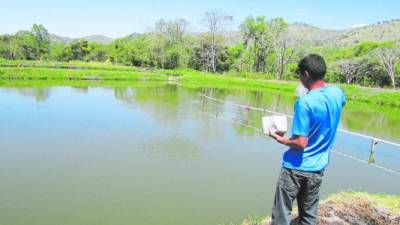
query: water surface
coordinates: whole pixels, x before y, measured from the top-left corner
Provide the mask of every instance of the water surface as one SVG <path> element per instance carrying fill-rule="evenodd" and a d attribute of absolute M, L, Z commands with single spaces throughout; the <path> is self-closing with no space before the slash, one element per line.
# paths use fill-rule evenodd
<path fill-rule="evenodd" d="M 14 88 L 0 88 L 0 180 L 0 224 L 26 225 L 149 224 L 199 225 L 239 222 L 248 215 L 269 215 L 276 181 L 285 147 L 276 143 L 258 131 L 263 113 L 234 107 L 203 99 L 197 94 L 201 92 L 226 100 L 291 113 L 294 97 L 270 92 L 212 89 L 189 89 L 177 85 L 160 83 L 161 84 L 128 85 L 124 87 L 78 87 Z M 362 162 L 369 159 L 369 140 L 338 134 L 336 150 L 346 154 L 333 153 L 322 189 L 324 194 L 350 189 L 393 194 L 400 194 L 400 176 Z M 343 115 L 341 127 L 400 142 L 398 109 L 385 108 L 349 103 Z M 400 150 L 384 144 L 379 144 L 376 156 L 376 163 L 385 167 L 399 170 Z"/>

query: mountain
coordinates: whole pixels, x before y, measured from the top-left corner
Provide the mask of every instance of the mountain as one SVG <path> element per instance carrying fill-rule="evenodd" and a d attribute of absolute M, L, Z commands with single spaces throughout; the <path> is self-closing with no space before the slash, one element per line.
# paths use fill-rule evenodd
<path fill-rule="evenodd" d="M 379 42 L 384 41 L 394 41 L 400 43 L 400 19 L 395 19 L 390 21 L 385 21 L 374 24 L 356 28 L 351 28 L 343 30 L 332 30 L 319 28 L 308 24 L 300 23 L 296 23 L 290 24 L 288 30 L 290 42 L 294 44 L 307 44 L 319 46 L 324 46 L 347 47 L 358 43 L 362 41 L 375 41 Z"/>
<path fill-rule="evenodd" d="M 78 40 L 83 39 L 87 40 L 91 42 L 95 42 L 105 44 L 107 44 L 113 41 L 114 39 L 111 38 L 104 35 L 92 35 L 86 36 L 79 38 L 73 38 L 58 36 L 54 34 L 51 34 L 50 36 L 50 40 L 56 42 L 64 42 L 62 43 L 68 44 L 74 41 Z"/>
<path fill-rule="evenodd" d="M 333 39 L 341 36 L 346 30 L 331 30 L 327 29 L 319 28 L 315 26 L 304 23 L 292 23 L 294 24 L 289 24 L 288 29 L 288 33 L 289 43 L 295 45 L 305 45 L 320 46 L 325 44 Z M 227 33 L 226 38 L 229 45 L 232 45 L 243 41 L 243 37 L 240 31 L 232 31 Z"/>
<path fill-rule="evenodd" d="M 89 35 L 91 36 L 86 36 L 81 38 L 81 39 L 85 39 L 89 41 L 94 42 L 105 44 L 111 43 L 114 39 L 106 36 L 104 35 Z"/>
<path fill-rule="evenodd" d="M 294 23 L 289 25 L 288 30 L 289 42 L 292 44 L 303 44 L 316 45 L 318 46 L 323 45 L 335 38 L 339 37 L 346 31 L 342 30 L 333 30 L 320 28 L 304 23 Z"/>
<path fill-rule="evenodd" d="M 400 19 L 394 19 L 394 20 L 379 22 L 375 24 L 365 26 L 356 28 L 352 28 L 341 30 L 336 30 L 320 28 L 306 23 L 293 23 L 288 25 L 288 35 L 290 44 L 299 45 L 324 46 L 347 47 L 358 43 L 362 41 L 394 41 L 400 43 Z M 96 42 L 106 44 L 112 42 L 113 39 L 103 35 L 92 35 L 79 38 L 75 38 L 63 37 L 52 34 L 50 39 L 53 41 L 59 41 L 67 44 L 73 41 L 81 39 L 85 39 L 92 42 Z M 240 31 L 231 31 L 226 34 L 226 39 L 229 45 L 233 45 L 242 41 L 242 36 Z M 141 34 L 132 34 L 133 38 Z"/>
<path fill-rule="evenodd" d="M 340 35 L 336 37 L 331 40 L 331 44 L 340 47 L 344 47 L 353 45 L 358 43 L 361 41 L 394 41 L 400 44 L 400 19 L 395 19 L 397 20 L 385 21 L 370 25 L 352 29 L 350 29 Z"/>

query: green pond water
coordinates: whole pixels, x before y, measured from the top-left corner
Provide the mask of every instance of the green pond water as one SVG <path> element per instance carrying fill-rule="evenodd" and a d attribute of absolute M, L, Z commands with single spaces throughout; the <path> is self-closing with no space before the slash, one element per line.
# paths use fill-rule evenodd
<path fill-rule="evenodd" d="M 98 225 L 133 224 L 200 225 L 239 222 L 249 215 L 266 216 L 270 214 L 275 185 L 285 147 L 278 144 L 260 132 L 262 112 L 243 109 L 200 98 L 200 92 L 228 101 L 271 109 L 291 115 L 295 97 L 264 91 L 229 90 L 206 88 L 186 88 L 175 84 L 157 83 L 133 83 L 121 86 L 99 87 L 56 86 L 32 88 L 0 87 L 0 224 L 25 225 Z M 370 140 L 339 133 L 336 143 L 322 188 L 323 195 L 348 189 L 393 194 L 400 194 L 400 176 L 392 171 L 400 171 L 400 149 L 386 144 L 378 144 L 374 164 L 364 163 L 370 156 Z M 400 142 L 400 109 L 349 102 L 343 114 L 341 128 Z"/>

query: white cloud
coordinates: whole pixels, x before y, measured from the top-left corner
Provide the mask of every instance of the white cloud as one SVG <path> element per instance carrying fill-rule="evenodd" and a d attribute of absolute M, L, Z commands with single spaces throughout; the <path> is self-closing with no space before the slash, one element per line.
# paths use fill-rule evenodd
<path fill-rule="evenodd" d="M 366 26 L 369 24 L 363 23 L 358 23 L 354 24 L 348 27 L 351 28 L 357 28 Z"/>

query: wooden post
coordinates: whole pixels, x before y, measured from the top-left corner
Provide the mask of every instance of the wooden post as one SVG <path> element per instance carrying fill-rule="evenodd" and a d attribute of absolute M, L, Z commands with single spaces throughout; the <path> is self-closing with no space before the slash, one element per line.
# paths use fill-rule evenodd
<path fill-rule="evenodd" d="M 375 139 L 372 139 L 371 141 L 371 145 L 370 154 L 368 162 L 371 164 L 375 163 L 376 160 L 375 159 L 376 146 L 378 143 L 379 142 Z"/>

